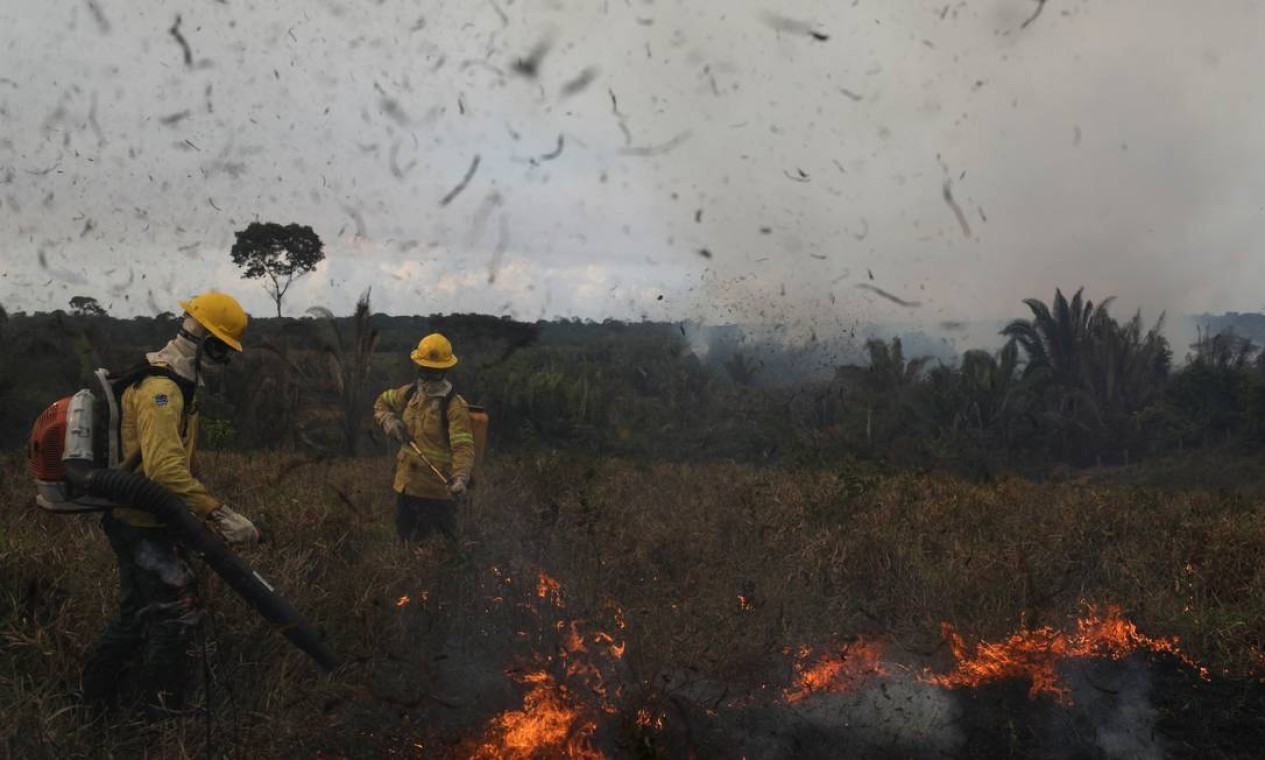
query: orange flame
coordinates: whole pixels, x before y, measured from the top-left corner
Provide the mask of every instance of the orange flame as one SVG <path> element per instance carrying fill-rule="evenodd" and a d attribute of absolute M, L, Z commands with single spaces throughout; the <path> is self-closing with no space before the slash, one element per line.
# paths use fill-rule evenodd
<path fill-rule="evenodd" d="M 396 607 L 401 607 L 406 605 L 410 603 L 410 598 L 407 594 L 399 598 L 396 603 Z"/>
<path fill-rule="evenodd" d="M 539 574 L 537 586 L 537 596 L 542 599 L 549 599 L 553 605 L 560 608 L 563 607 L 561 588 L 561 584 L 542 570 Z"/>
<path fill-rule="evenodd" d="M 1118 606 L 1108 606 L 1102 615 L 1095 606 L 1088 606 L 1085 615 L 1077 620 L 1077 631 L 1071 634 L 1044 627 L 1014 634 L 1000 642 L 978 642 L 971 651 L 950 623 L 941 624 L 957 661 L 954 670 L 946 674 L 926 676 L 926 681 L 948 688 L 979 685 L 992 681 L 1010 678 L 1025 678 L 1031 681 L 1029 696 L 1034 698 L 1043 693 L 1052 695 L 1063 704 L 1071 704 L 1068 689 L 1058 681 L 1057 666 L 1059 662 L 1068 658 L 1101 657 L 1121 659 L 1139 650 L 1172 654 L 1200 672 L 1201 677 L 1208 678 L 1207 670 L 1180 653 L 1177 639 L 1153 638 L 1140 633 L 1133 623 L 1124 618 Z"/>
<path fill-rule="evenodd" d="M 744 611 L 748 611 L 754 609 L 754 604 L 745 594 L 738 594 L 738 600 L 739 608 Z"/>
<path fill-rule="evenodd" d="M 626 648 L 626 644 L 617 643 L 612 636 L 604 632 L 599 631 L 593 635 L 595 642 L 605 644 L 612 655 L 617 659 L 622 659 Z"/>
<path fill-rule="evenodd" d="M 655 715 L 643 707 L 638 710 L 636 720 L 636 724 L 642 728 L 662 731 L 664 729 L 665 721 L 665 717 L 662 713 Z"/>
<path fill-rule="evenodd" d="M 810 651 L 807 647 L 801 648 L 795 667 L 796 675 L 795 686 L 783 692 L 787 702 L 797 702 L 817 692 L 853 691 L 870 679 L 888 675 L 881 660 L 885 648 L 881 642 L 859 638 L 854 642 L 846 645 L 838 652 L 827 652 L 811 665 L 806 665 Z"/>
<path fill-rule="evenodd" d="M 585 620 L 555 619 L 549 627 L 557 637 L 558 647 L 535 652 L 535 668 L 512 678 L 528 688 L 521 709 L 504 711 L 487 723 L 482 737 L 471 751 L 472 756 L 489 760 L 567 757 L 595 760 L 606 756 L 592 745 L 602 714 L 614 715 L 619 712 L 612 703 L 606 677 L 614 663 L 623 657 L 626 648 L 609 633 L 592 629 Z M 564 607 L 562 585 L 541 570 L 534 594 L 559 609 Z M 620 608 L 614 607 L 616 624 L 621 630 L 625 625 Z M 528 639 L 533 635 L 525 629 L 517 634 Z M 616 698 L 623 692 L 620 686 L 613 691 Z"/>
<path fill-rule="evenodd" d="M 485 740 L 473 756 L 482 760 L 502 760 L 556 757 L 581 758 L 585 760 L 601 760 L 606 757 L 590 745 L 596 729 L 596 721 L 582 713 L 564 686 L 543 671 L 526 675 L 523 680 L 535 685 L 525 697 L 522 710 L 503 712 L 490 723 Z"/>
<path fill-rule="evenodd" d="M 583 621 L 571 621 L 569 626 L 565 626 L 560 620 L 557 627 L 560 631 L 566 627 L 564 647 L 567 653 L 574 654 L 588 651 L 584 642 L 584 638 L 578 629 Z"/>

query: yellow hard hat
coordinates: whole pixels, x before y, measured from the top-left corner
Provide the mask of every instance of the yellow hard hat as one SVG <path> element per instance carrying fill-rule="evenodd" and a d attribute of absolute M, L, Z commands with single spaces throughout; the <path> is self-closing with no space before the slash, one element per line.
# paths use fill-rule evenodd
<path fill-rule="evenodd" d="M 447 369 L 456 365 L 459 361 L 453 354 L 452 346 L 449 340 L 439 333 L 432 333 L 421 340 L 415 350 L 411 352 L 410 357 L 414 363 L 422 367 L 433 369 Z"/>
<path fill-rule="evenodd" d="M 234 298 L 226 294 L 215 292 L 209 292 L 197 296 L 190 300 L 179 304 L 185 311 L 214 336 L 236 351 L 242 351 L 240 340 L 245 331 L 248 320 L 247 314 Z"/>

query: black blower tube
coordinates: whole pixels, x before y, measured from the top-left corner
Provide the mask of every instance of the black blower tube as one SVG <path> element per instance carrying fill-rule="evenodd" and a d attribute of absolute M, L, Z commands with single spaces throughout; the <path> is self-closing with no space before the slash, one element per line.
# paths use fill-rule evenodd
<path fill-rule="evenodd" d="M 199 553 L 210 568 L 293 644 L 311 657 L 327 671 L 332 671 L 340 664 L 338 658 L 303 617 L 295 610 L 239 556 L 187 509 L 182 499 L 160 484 L 126 470 L 99 468 L 84 460 L 68 459 L 65 463 L 67 481 L 89 495 L 103 498 L 148 512 L 165 525 L 180 542 Z"/>

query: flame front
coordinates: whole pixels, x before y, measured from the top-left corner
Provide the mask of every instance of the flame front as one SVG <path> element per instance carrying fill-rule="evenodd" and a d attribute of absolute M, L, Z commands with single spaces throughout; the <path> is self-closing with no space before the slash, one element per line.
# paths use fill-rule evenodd
<path fill-rule="evenodd" d="M 1181 652 L 1176 638 L 1155 638 L 1140 633 L 1135 625 L 1124 617 L 1120 607 L 1108 605 L 1103 612 L 1091 604 L 1077 621 L 1076 631 L 1069 633 L 1046 626 L 1013 634 L 998 642 L 981 641 L 969 647 L 951 623 L 942 623 L 943 635 L 950 645 L 955 661 L 952 671 L 942 674 L 925 673 L 920 680 L 945 688 L 975 687 L 1005 679 L 1022 679 L 1030 682 L 1029 697 L 1049 694 L 1063 704 L 1071 704 L 1069 689 L 1059 681 L 1058 666 L 1065 660 L 1090 657 L 1122 659 L 1139 650 L 1172 655 L 1207 679 L 1209 672 Z M 812 649 L 803 646 L 797 653 L 794 684 L 783 692 L 783 698 L 792 704 L 820 692 L 855 691 L 871 679 L 889 676 L 883 660 L 884 646 L 882 642 L 860 638 L 853 643 L 811 659 Z"/>
<path fill-rule="evenodd" d="M 838 651 L 830 651 L 820 657 L 811 665 L 807 664 L 810 651 L 807 647 L 801 649 L 795 665 L 796 677 L 794 686 L 783 693 L 787 702 L 797 702 L 815 693 L 823 692 L 853 691 L 873 677 L 882 677 L 887 675 L 881 660 L 884 648 L 881 642 L 858 638 L 855 642 L 845 645 Z"/>
<path fill-rule="evenodd" d="M 1030 698 L 1049 693 L 1065 705 L 1071 702 L 1068 689 L 1059 682 L 1057 668 L 1061 661 L 1072 658 L 1097 657 L 1121 659 L 1139 650 L 1172 654 L 1199 671 L 1202 677 L 1207 678 L 1207 671 L 1180 653 L 1177 639 L 1152 638 L 1140 633 L 1133 623 L 1124 618 L 1119 607 L 1109 605 L 1103 615 L 1093 606 L 1089 606 L 1084 616 L 1077 620 L 1077 631 L 1071 634 L 1044 627 L 1014 634 L 1001 642 L 978 642 L 971 651 L 951 624 L 943 623 L 942 628 L 957 661 L 953 670 L 947 674 L 926 676 L 927 681 L 946 688 L 971 687 L 1002 679 L 1018 678 L 1031 680 Z"/>

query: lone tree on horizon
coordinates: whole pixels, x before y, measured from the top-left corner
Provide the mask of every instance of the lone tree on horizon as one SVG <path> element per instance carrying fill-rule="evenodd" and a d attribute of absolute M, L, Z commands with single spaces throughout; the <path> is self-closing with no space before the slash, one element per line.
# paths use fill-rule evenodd
<path fill-rule="evenodd" d="M 75 296 L 70 299 L 69 304 L 72 309 L 72 313 L 78 316 L 84 316 L 101 317 L 108 316 L 105 308 L 100 305 L 96 298 L 86 296 Z"/>
<path fill-rule="evenodd" d="M 276 305 L 277 317 L 281 317 L 281 302 L 294 280 L 314 270 L 318 263 L 324 259 L 323 243 L 311 227 L 302 225 L 252 222 L 244 230 L 236 232 L 236 241 L 231 250 L 232 261 L 244 270 L 244 277 L 249 279 L 266 278 L 264 286 Z"/>

